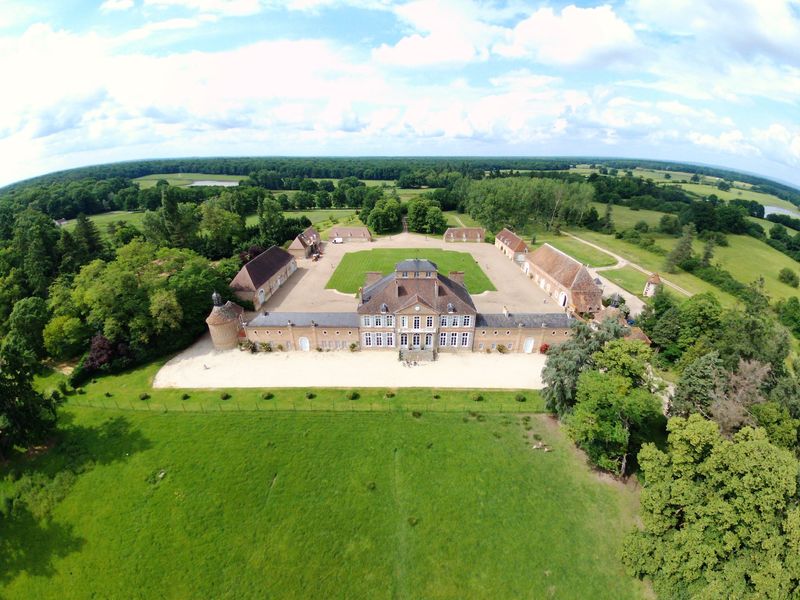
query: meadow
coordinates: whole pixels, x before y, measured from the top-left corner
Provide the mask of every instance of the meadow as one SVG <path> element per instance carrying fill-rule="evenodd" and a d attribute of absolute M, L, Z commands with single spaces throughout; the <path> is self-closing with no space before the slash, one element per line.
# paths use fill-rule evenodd
<path fill-rule="evenodd" d="M 424 258 L 436 263 L 440 272 L 446 274 L 452 271 L 463 271 L 465 285 L 472 295 L 496 289 L 477 263 L 472 255 L 466 252 L 459 252 L 434 249 L 399 249 L 375 249 L 348 253 L 344 255 L 339 265 L 325 287 L 347 293 L 355 293 L 363 286 L 366 272 L 379 271 L 385 275 L 393 271 L 397 262 L 410 258 Z"/>
<path fill-rule="evenodd" d="M 592 267 L 601 267 L 614 265 L 617 261 L 610 255 L 572 238 L 562 235 L 555 235 L 551 233 L 540 233 L 536 235 L 537 244 L 529 245 L 531 250 L 534 251 L 544 243 L 547 243 L 572 257 L 582 264 Z"/>
<path fill-rule="evenodd" d="M 643 299 L 643 290 L 648 277 L 640 271 L 629 266 L 624 266 L 623 268 L 603 271 L 600 274 L 617 285 Z"/>
<path fill-rule="evenodd" d="M 182 187 L 187 187 L 197 181 L 239 182 L 247 177 L 240 175 L 227 175 L 200 173 L 169 173 L 167 174 L 153 174 L 133 179 L 132 181 L 139 184 L 141 189 L 147 189 L 155 186 L 159 180 L 166 180 L 171 186 Z"/>
<path fill-rule="evenodd" d="M 637 501 L 631 489 L 599 481 L 548 417 L 541 415 L 500 415 L 476 411 L 453 414 L 397 411 L 377 413 L 157 413 L 70 407 L 64 410 L 61 443 L 48 453 L 14 464 L 19 473 L 52 477 L 58 469 L 70 468 L 76 474 L 58 487 L 59 496 L 46 518 L 0 522 L 0 536 L 8 546 L 23 545 L 25 553 L 3 556 L 3 598 L 320 598 L 645 598 L 644 586 L 626 575 L 618 559 L 622 535 L 634 524 Z M 530 449 L 537 437 L 553 450 L 547 453 Z"/>

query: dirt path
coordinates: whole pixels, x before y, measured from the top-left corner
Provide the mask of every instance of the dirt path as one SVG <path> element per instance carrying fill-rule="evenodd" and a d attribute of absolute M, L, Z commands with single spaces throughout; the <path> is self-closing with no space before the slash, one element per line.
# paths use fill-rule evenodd
<path fill-rule="evenodd" d="M 630 261 L 601 246 L 570 233 L 562 231 L 562 233 L 595 249 L 603 252 L 609 255 L 617 261 L 615 265 L 604 267 L 598 267 L 593 270 L 597 272 L 607 270 L 613 270 L 629 266 L 650 277 L 654 273 L 646 269 L 637 264 Z M 691 297 L 693 294 L 687 290 L 669 281 L 659 274 L 659 276 L 664 284 L 685 295 Z"/>
<path fill-rule="evenodd" d="M 456 220 L 460 227 L 466 227 L 462 220 L 455 214 L 453 216 L 455 220 Z"/>

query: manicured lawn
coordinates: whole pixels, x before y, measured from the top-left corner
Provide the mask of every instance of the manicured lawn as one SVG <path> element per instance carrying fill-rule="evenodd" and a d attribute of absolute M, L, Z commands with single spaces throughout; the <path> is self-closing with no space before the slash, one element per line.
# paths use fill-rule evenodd
<path fill-rule="evenodd" d="M 472 295 L 495 289 L 488 277 L 482 271 L 472 255 L 466 252 L 459 252 L 434 249 L 375 249 L 348 253 L 345 255 L 326 286 L 330 289 L 335 289 L 345 293 L 356 293 L 363 286 L 366 271 L 379 271 L 386 275 L 393 271 L 396 263 L 409 258 L 429 259 L 437 264 L 440 273 L 447 275 L 450 271 L 465 271 L 465 285 Z"/>
<path fill-rule="evenodd" d="M 64 444 L 28 463 L 23 470 L 51 473 L 65 461 L 85 466 L 46 520 L 0 521 L 0 535 L 6 544 L 25 548 L 25 553 L 4 556 L 3 598 L 92 598 L 532 598 L 621 599 L 645 597 L 644 586 L 626 575 L 618 559 L 622 535 L 634 525 L 637 498 L 629 490 L 595 479 L 557 428 L 541 416 L 533 415 L 527 426 L 521 415 L 376 413 L 164 414 L 72 408 L 64 410 Z M 538 434 L 553 452 L 532 451 L 529 434 Z"/>
<path fill-rule="evenodd" d="M 146 189 L 155 186 L 158 181 L 162 179 L 167 180 L 171 186 L 186 187 L 197 181 L 205 181 L 236 182 L 248 178 L 243 175 L 227 175 L 196 173 L 172 173 L 170 174 L 153 174 L 133 179 L 134 182 L 138 183 L 141 189 Z"/>
<path fill-rule="evenodd" d="M 315 225 L 322 223 L 329 224 L 333 218 L 341 223 L 345 222 L 355 215 L 355 210 L 351 209 L 313 209 L 315 210 L 284 211 L 283 214 L 285 218 L 296 218 L 301 216 L 305 216 Z M 258 223 L 258 218 L 256 214 L 247 216 L 246 223 L 249 227 Z"/>
<path fill-rule="evenodd" d="M 629 292 L 638 296 L 642 297 L 643 290 L 648 277 L 641 272 L 629 266 L 626 266 L 620 269 L 602 271 L 599 274 L 613 282 Z"/>
<path fill-rule="evenodd" d="M 583 264 L 593 267 L 609 266 L 614 265 L 617 261 L 608 254 L 572 238 L 565 236 L 557 236 L 545 233 L 546 234 L 537 234 L 537 245 L 531 248 L 532 251 L 541 246 L 545 242 L 562 251 L 571 256 Z"/>
<path fill-rule="evenodd" d="M 445 211 L 444 214 L 448 221 L 448 225 L 452 227 L 481 227 L 482 225 L 474 219 L 467 213 L 459 213 L 456 211 Z"/>

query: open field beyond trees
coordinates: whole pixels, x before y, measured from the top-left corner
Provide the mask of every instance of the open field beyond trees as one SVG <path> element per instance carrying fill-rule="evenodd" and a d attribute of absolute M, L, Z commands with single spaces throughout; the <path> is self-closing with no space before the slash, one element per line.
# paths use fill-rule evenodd
<path fill-rule="evenodd" d="M 614 265 L 617 261 L 610 255 L 572 238 L 561 235 L 557 236 L 549 233 L 543 233 L 536 236 L 537 244 L 530 247 L 532 252 L 544 243 L 547 243 L 572 257 L 583 264 L 592 267 L 601 267 Z"/>
<path fill-rule="evenodd" d="M 0 525 L 3 540 L 25 540 L 26 554 L 5 557 L 4 598 L 132 597 L 203 598 L 545 598 L 643 598 L 644 586 L 626 575 L 618 558 L 623 533 L 632 528 L 637 498 L 630 490 L 596 479 L 548 417 L 473 413 L 448 414 L 397 412 L 371 413 L 149 413 L 72 407 L 64 410 L 62 444 L 20 467 L 23 473 L 37 471 L 51 476 L 67 468 L 75 472 L 46 521 L 16 521 L 13 530 Z M 535 434 L 553 449 L 548 453 L 530 449 Z"/>
<path fill-rule="evenodd" d="M 165 174 L 153 174 L 133 179 L 134 182 L 138 183 L 141 189 L 146 189 L 155 186 L 159 180 L 166 180 L 171 186 L 182 187 L 187 187 L 195 182 L 200 181 L 239 182 L 247 177 L 240 175 L 231 175 L 200 173 L 167 173 Z"/>
<path fill-rule="evenodd" d="M 339 265 L 325 287 L 347 293 L 356 293 L 364 284 L 366 272 L 379 271 L 385 275 L 393 271 L 396 264 L 405 259 L 414 258 L 427 259 L 436 263 L 440 273 L 447 275 L 451 271 L 463 271 L 465 285 L 471 294 L 477 294 L 487 291 L 494 291 L 495 287 L 470 253 L 433 249 L 399 249 L 379 249 L 350 252 L 344 255 Z"/>

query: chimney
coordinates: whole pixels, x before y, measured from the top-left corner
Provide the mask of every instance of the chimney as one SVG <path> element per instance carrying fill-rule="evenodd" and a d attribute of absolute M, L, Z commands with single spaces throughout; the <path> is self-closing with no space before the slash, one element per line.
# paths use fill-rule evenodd
<path fill-rule="evenodd" d="M 382 274 L 383 273 L 379 272 L 372 271 L 365 274 L 365 280 L 364 287 L 368 287 L 378 281 L 382 278 Z"/>
<path fill-rule="evenodd" d="M 449 271 L 449 278 L 459 284 L 463 286 L 464 284 L 464 271 Z"/>

